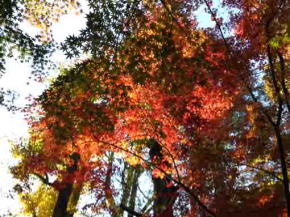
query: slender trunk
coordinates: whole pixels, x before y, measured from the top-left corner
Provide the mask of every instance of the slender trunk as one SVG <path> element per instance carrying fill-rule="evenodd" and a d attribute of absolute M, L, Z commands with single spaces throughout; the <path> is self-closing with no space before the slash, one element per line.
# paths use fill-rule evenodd
<path fill-rule="evenodd" d="M 273 57 L 272 55 L 270 46 L 268 45 L 267 47 L 267 51 L 270 68 L 270 70 L 272 81 L 275 91 L 276 97 L 277 95 L 278 107 L 277 120 L 275 125 L 274 126 L 275 134 L 276 136 L 279 153 L 280 157 L 279 155 L 282 170 L 283 180 L 284 194 L 286 205 L 287 213 L 289 217 L 290 215 L 290 202 L 289 185 L 289 181 L 288 177 L 287 166 L 285 157 L 286 155 L 283 142 L 282 139 L 280 127 L 282 119 L 283 107 L 283 99 L 280 92 L 280 88 L 277 82 L 274 64 Z M 267 27 L 266 30 L 267 32 Z"/>
<path fill-rule="evenodd" d="M 280 158 L 282 171 L 283 179 L 284 194 L 285 194 L 286 205 L 288 216 L 290 216 L 290 201 L 289 184 L 289 180 L 288 176 L 286 160 L 285 157 L 286 155 L 283 142 L 282 139 L 281 133 L 279 128 L 277 127 L 275 130 L 277 142 L 278 147 L 279 151 Z"/>
<path fill-rule="evenodd" d="M 137 193 L 138 184 L 138 180 L 141 173 L 141 169 L 139 167 L 135 167 L 137 168 L 134 168 L 134 173 L 132 182 L 130 198 L 129 204 L 129 208 L 132 210 L 136 209 L 135 208 L 135 205 Z M 133 217 L 133 215 L 132 214 L 128 214 L 128 217 Z"/>
<path fill-rule="evenodd" d="M 121 201 L 121 204 L 126 205 L 127 205 L 130 194 L 130 186 L 129 186 L 131 182 L 133 174 L 133 169 L 129 164 L 125 163 L 124 168 L 124 173 L 122 179 L 122 183 L 123 193 Z"/>
<path fill-rule="evenodd" d="M 135 205 L 137 193 L 138 185 L 138 180 L 142 171 L 140 167 L 135 167 L 131 166 L 126 163 L 125 162 L 124 170 L 122 176 L 123 193 L 121 201 L 120 207 L 122 210 L 122 214 L 124 210 L 128 213 L 128 217 L 139 216 L 141 216 L 141 214 L 135 211 Z"/>
<path fill-rule="evenodd" d="M 128 198 L 129 194 L 129 193 L 126 181 L 126 173 L 128 169 L 128 165 L 125 161 L 124 163 L 124 168 L 122 172 L 122 178 L 121 182 L 122 186 L 122 192 L 121 205 L 126 205 L 127 203 Z M 119 215 L 122 216 L 124 215 L 124 210 L 122 207 L 119 211 Z"/>

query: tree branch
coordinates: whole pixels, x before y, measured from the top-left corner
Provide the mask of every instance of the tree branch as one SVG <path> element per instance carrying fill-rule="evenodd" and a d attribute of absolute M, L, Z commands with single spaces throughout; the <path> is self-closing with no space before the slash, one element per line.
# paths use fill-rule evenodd
<path fill-rule="evenodd" d="M 269 175 L 278 180 L 282 182 L 284 180 L 282 179 L 273 172 L 265 169 L 263 168 L 258 167 L 247 164 L 241 164 L 237 163 L 238 166 L 245 166 L 252 169 L 261 171 Z"/>
<path fill-rule="evenodd" d="M 128 207 L 123 204 L 120 204 L 119 207 L 124 210 L 130 214 L 134 216 L 141 217 L 142 217 L 142 214 L 139 213 L 132 209 Z"/>
<path fill-rule="evenodd" d="M 49 181 L 48 175 L 46 173 L 44 178 L 42 175 L 41 175 L 37 173 L 33 173 L 31 174 L 39 178 L 43 183 L 52 187 L 54 187 L 52 182 L 51 184 Z"/>
<path fill-rule="evenodd" d="M 231 50 L 229 44 L 227 42 L 222 30 L 221 24 L 218 21 L 216 15 L 211 8 L 210 5 L 207 0 L 204 0 L 205 4 L 206 4 L 207 8 L 209 11 L 213 19 L 214 20 L 219 31 L 223 41 L 228 53 L 231 54 Z"/>
<path fill-rule="evenodd" d="M 178 181 L 181 181 L 179 172 L 174 158 L 172 154 L 168 148 L 164 145 L 161 143 L 160 142 L 162 148 L 163 147 L 168 153 L 173 162 L 173 165 L 177 175 Z"/>
<path fill-rule="evenodd" d="M 282 87 L 282 90 L 284 94 L 285 99 L 285 103 L 287 107 L 288 111 L 288 117 L 290 117 L 290 110 L 289 93 L 287 86 L 286 88 L 285 75 L 286 75 L 285 68 L 285 62 L 282 54 L 278 51 L 277 52 L 279 59 L 279 61 L 281 72 L 282 77 L 280 82 Z"/>

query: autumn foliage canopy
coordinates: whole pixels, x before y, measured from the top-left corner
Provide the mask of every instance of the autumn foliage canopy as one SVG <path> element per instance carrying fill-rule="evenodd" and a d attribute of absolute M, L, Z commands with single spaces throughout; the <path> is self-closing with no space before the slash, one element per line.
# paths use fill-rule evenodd
<path fill-rule="evenodd" d="M 217 6 L 218 1 L 205 0 L 191 1 L 186 0 L 136 1 L 88 1 L 90 10 L 87 16 L 87 25 L 80 35 L 68 37 L 62 47 L 69 57 L 85 54 L 91 56 L 66 69 L 61 69 L 59 75 L 45 92 L 25 109 L 30 129 L 30 139 L 14 146 L 14 151 L 20 159 L 20 163 L 11 169 L 22 185 L 38 178 L 42 183 L 36 193 L 26 186 L 21 190 L 24 212 L 33 216 L 65 217 L 87 212 L 91 215 L 171 217 L 175 216 L 194 217 L 206 216 L 225 217 L 249 217 L 254 216 L 285 217 L 290 214 L 290 202 L 288 174 L 290 134 L 290 70 L 290 35 L 290 4 L 285 0 L 225 0 Z M 203 17 L 194 13 L 201 8 L 211 17 L 214 27 L 201 28 L 197 18 Z M 49 31 L 49 23 L 42 22 L 33 8 L 26 12 L 44 28 Z M 45 208 L 35 201 L 40 194 L 49 195 L 50 206 Z M 77 205 L 84 201 L 82 195 L 92 194 L 94 199 L 83 206 Z M 76 7 L 81 7 L 73 1 L 66 1 Z M 219 10 L 225 11 L 227 17 L 221 16 Z"/>

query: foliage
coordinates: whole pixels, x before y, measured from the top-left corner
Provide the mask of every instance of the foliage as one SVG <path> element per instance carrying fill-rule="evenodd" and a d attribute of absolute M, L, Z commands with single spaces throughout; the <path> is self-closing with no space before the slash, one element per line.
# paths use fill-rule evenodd
<path fill-rule="evenodd" d="M 50 216 L 52 215 L 52 211 L 55 204 L 56 196 L 56 192 L 52 189 L 43 184 L 38 187 L 38 188 L 35 192 L 31 193 L 22 193 L 20 194 L 21 202 L 24 204 L 23 215 L 27 215 L 42 217 Z"/>
<path fill-rule="evenodd" d="M 227 24 L 219 18 L 211 2 L 206 0 L 193 3 L 189 1 L 89 1 L 90 10 L 86 27 L 78 37 L 70 36 L 63 47 L 69 57 L 89 52 L 92 57 L 63 71 L 45 92 L 27 108 L 30 137 L 28 142 L 15 147 L 22 159 L 12 172 L 25 183 L 30 175 L 35 175 L 44 183 L 59 193 L 51 216 L 56 217 L 75 213 L 67 208 L 74 191 L 78 191 L 77 204 L 83 184 L 87 184 L 94 195 L 96 202 L 88 205 L 92 212 L 121 216 L 126 212 L 131 216 L 282 216 L 282 212 L 290 212 L 290 202 L 287 164 L 290 108 L 289 93 L 289 58 L 287 53 L 289 48 L 287 25 L 289 8 L 284 1 L 224 1 L 224 8 L 237 8 L 237 13 L 232 13 Z M 191 12 L 204 4 L 216 25 L 214 29 L 199 29 Z M 137 202 L 138 194 L 142 193 L 144 183 L 138 181 L 142 175 L 151 177 L 151 192 L 143 194 L 145 200 Z M 225 37 L 223 28 L 227 28 L 233 34 Z M 53 183 L 49 179 L 51 175 L 55 178 Z"/>

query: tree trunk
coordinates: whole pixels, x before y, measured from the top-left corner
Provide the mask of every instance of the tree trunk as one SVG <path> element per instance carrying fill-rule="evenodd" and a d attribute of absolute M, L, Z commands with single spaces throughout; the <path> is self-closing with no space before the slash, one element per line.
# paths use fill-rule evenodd
<path fill-rule="evenodd" d="M 67 211 L 69 200 L 73 192 L 73 182 L 69 177 L 73 175 L 76 170 L 77 172 L 78 167 L 77 164 L 80 159 L 80 155 L 76 152 L 75 152 L 70 155 L 70 157 L 73 161 L 73 164 L 67 167 L 67 176 L 68 180 L 72 181 L 63 181 L 58 183 L 55 187 L 58 191 L 58 196 L 56 204 L 54 208 L 53 215 L 52 217 L 71 217 L 74 215 L 72 214 L 68 215 L 70 214 Z"/>
<path fill-rule="evenodd" d="M 67 210 L 69 199 L 71 195 L 73 187 L 74 186 L 70 183 L 66 183 L 64 188 L 60 189 L 59 192 L 58 197 L 53 213 L 53 217 L 68 217 L 67 214 Z"/>
<path fill-rule="evenodd" d="M 173 217 L 173 206 L 175 201 L 177 197 L 177 189 L 171 182 L 168 178 L 157 178 L 152 176 L 152 179 L 154 187 L 154 192 L 155 198 L 153 206 L 154 217 Z M 150 145 L 150 149 L 149 153 L 151 161 L 158 165 L 158 164 L 165 163 L 169 164 L 168 162 L 163 160 L 162 148 L 159 143 L 154 140 L 150 140 L 149 145 Z"/>
<path fill-rule="evenodd" d="M 287 169 L 287 165 L 285 156 L 287 156 L 287 152 L 286 154 L 285 151 L 284 145 L 282 139 L 281 133 L 279 128 L 277 127 L 275 130 L 277 142 L 279 153 L 280 157 L 279 155 L 281 166 L 283 179 L 284 195 L 285 195 L 286 207 L 288 216 L 290 216 L 290 199 L 289 186 L 289 182 Z"/>

